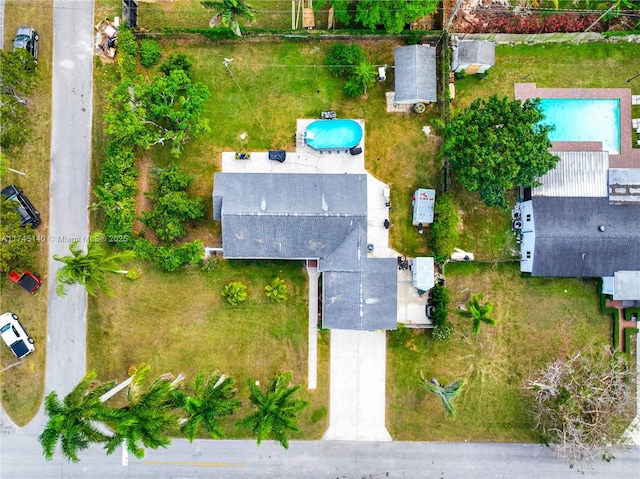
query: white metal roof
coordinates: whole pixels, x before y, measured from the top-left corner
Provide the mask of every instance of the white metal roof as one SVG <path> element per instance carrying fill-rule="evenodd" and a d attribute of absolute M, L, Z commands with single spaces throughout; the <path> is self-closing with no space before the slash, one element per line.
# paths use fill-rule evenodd
<path fill-rule="evenodd" d="M 552 153 L 560 158 L 555 168 L 551 170 L 539 179 L 541 186 L 532 189 L 532 196 L 559 197 L 608 197 L 608 187 L 607 172 L 609 165 L 609 156 L 607 151 L 552 151 Z"/>

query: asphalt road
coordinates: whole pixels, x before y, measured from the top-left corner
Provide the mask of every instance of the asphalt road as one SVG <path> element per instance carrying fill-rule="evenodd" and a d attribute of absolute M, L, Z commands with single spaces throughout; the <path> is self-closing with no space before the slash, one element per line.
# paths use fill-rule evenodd
<path fill-rule="evenodd" d="M 405 479 L 561 479 L 574 477 L 608 479 L 637 479 L 640 448 L 633 448 L 630 453 L 620 453 L 612 463 L 602 463 L 592 470 L 579 470 L 555 459 L 550 450 L 539 445 L 504 444 L 385 442 L 374 443 L 326 441 L 292 442 L 288 451 L 272 442 L 263 443 L 258 449 L 254 441 L 196 441 L 191 445 L 185 440 L 176 440 L 168 450 L 150 451 L 142 462 L 131 458 L 127 467 L 122 466 L 120 452 L 108 457 L 100 447 L 93 447 L 81 454 L 81 463 L 71 464 L 58 457 L 53 462 L 46 462 L 34 437 L 19 432 L 9 437 L 3 436 L 0 478 L 35 477 L 49 479 L 68 479 L 72 478 L 95 479 L 127 478 L 146 479 L 214 478 L 219 479 L 272 478 L 285 479 L 376 479 L 380 478 Z"/>
<path fill-rule="evenodd" d="M 89 232 L 87 205 L 89 201 L 89 169 L 91 154 L 93 37 L 93 0 L 54 0 L 53 68 L 52 83 L 52 121 L 50 206 L 49 229 L 49 289 L 47 353 L 45 393 L 56 390 L 62 398 L 76 385 L 86 372 L 86 318 L 87 296 L 83 287 L 75 285 L 69 288 L 67 296 L 61 299 L 56 293 L 55 273 L 61 264 L 52 258 L 53 254 L 68 255 L 70 243 L 76 238 L 85 243 Z"/>

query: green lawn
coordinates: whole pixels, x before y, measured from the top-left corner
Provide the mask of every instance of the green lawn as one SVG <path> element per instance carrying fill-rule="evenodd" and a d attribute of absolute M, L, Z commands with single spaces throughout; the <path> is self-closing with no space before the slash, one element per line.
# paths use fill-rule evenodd
<path fill-rule="evenodd" d="M 452 292 L 450 317 L 455 327 L 454 337 L 447 343 L 433 343 L 424 331 L 409 331 L 407 341 L 398 340 L 399 333 L 390 333 L 387 357 L 387 427 L 395 440 L 457 441 L 489 441 L 524 442 L 537 441 L 522 393 L 522 387 L 526 378 L 536 370 L 558 358 L 564 357 L 590 344 L 610 343 L 610 316 L 599 314 L 595 281 L 582 282 L 576 279 L 521 278 L 516 263 L 482 264 L 463 263 L 446 265 L 447 286 Z M 458 415 L 457 420 L 445 419 L 440 399 L 418 386 L 421 371 L 428 380 L 435 377 L 443 384 L 464 378 L 467 382 L 461 394 L 454 401 Z M 495 304 L 492 315 L 497 321 L 495 328 L 483 324 L 478 335 L 471 335 L 471 321 L 453 313 L 459 303 L 464 303 L 472 292 Z"/>
<path fill-rule="evenodd" d="M 19 26 L 28 25 L 36 29 L 40 35 L 39 46 L 39 62 L 36 72 L 36 85 L 29 97 L 29 117 L 32 123 L 30 139 L 21 147 L 4 151 L 11 168 L 24 172 L 25 177 L 11 172 L 2 178 L 2 185 L 15 184 L 21 187 L 41 214 L 42 223 L 34 233 L 39 237 L 47 239 L 48 230 L 51 117 L 51 86 L 52 24 L 51 9 L 28 2 L 6 0 L 4 8 L 4 44 L 6 51 L 11 51 L 16 30 Z M 40 407 L 44 390 L 44 379 L 47 330 L 47 291 L 49 279 L 47 272 L 48 242 L 42 241 L 34 270 L 41 274 L 44 283 L 36 295 L 31 295 L 12 283 L 3 274 L 0 279 L 2 313 L 8 311 L 18 314 L 23 325 L 34 341 L 36 351 L 16 365 L 2 372 L 2 407 L 17 424 L 24 425 L 34 417 Z M 0 362 L 3 369 L 18 361 L 10 350 L 3 345 L 0 349 Z"/>
<path fill-rule="evenodd" d="M 187 269 L 172 273 L 162 273 L 145 265 L 138 265 L 143 274 L 136 282 L 116 277 L 112 282 L 116 298 L 99 297 L 90 301 L 88 321 L 88 367 L 97 369 L 100 380 L 126 379 L 128 366 L 148 363 L 156 376 L 167 372 L 185 374 L 187 390 L 192 390 L 193 380 L 199 371 L 212 372 L 218 370 L 235 378 L 244 407 L 236 417 L 226 422 L 228 437 L 246 436 L 246 432 L 235 430 L 231 425 L 248 410 L 248 389 L 245 383 L 250 376 L 264 385 L 275 372 L 286 370 L 293 371 L 294 384 L 302 384 L 301 396 L 311 401 L 311 406 L 299 417 L 305 434 L 296 437 L 320 438 L 327 425 L 326 417 L 312 421 L 314 411 L 326 409 L 328 401 L 328 341 L 321 336 L 319 347 L 319 378 L 317 391 L 306 390 L 307 364 L 307 309 L 306 276 L 299 262 L 233 262 L 219 261 L 214 272 L 206 273 L 198 269 Z M 230 306 L 220 293 L 229 281 L 241 281 L 247 286 L 248 300 L 237 307 Z M 263 288 L 277 276 L 285 280 L 290 298 L 288 302 L 275 305 L 267 300 Z"/>

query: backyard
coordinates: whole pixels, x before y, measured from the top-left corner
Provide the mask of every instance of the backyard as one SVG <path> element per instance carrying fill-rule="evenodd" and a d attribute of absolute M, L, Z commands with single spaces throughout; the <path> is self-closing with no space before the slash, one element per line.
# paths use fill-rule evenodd
<path fill-rule="evenodd" d="M 609 318 L 598 313 L 595 281 L 521 279 L 515 263 L 447 265 L 447 284 L 453 293 L 452 310 L 472 291 L 495 303 L 496 328 L 484 327 L 477 336 L 470 336 L 470 325 L 452 314 L 456 332 L 449 343 L 433 343 L 423 331 L 390 333 L 387 370 L 387 426 L 394 439 L 419 440 L 537 441 L 521 400 L 521 383 L 536 367 L 590 344 L 610 341 Z M 124 379 L 129 365 L 149 362 L 154 373 L 185 373 L 188 387 L 197 372 L 219 370 L 235 378 L 246 407 L 247 377 L 265 382 L 275 371 L 292 370 L 295 384 L 302 384 L 301 395 L 312 403 L 300 418 L 301 431 L 295 438 L 320 438 L 327 425 L 328 391 L 328 333 L 320 334 L 318 390 L 306 390 L 307 338 L 306 277 L 300 263 L 230 262 L 220 260 L 212 273 L 193 268 L 162 274 L 146 264 L 136 264 L 143 274 L 136 282 L 114 277 L 115 299 L 100 296 L 90 301 L 88 321 L 88 367 L 97 369 L 100 380 Z M 368 171 L 391 186 L 392 203 L 390 237 L 393 248 L 409 256 L 430 254 L 426 235 L 418 235 L 410 220 L 411 196 L 416 187 L 440 187 L 439 138 L 425 135 L 421 129 L 440 113 L 432 106 L 423 116 L 388 114 L 385 110 L 385 92 L 394 88 L 391 68 L 386 83 L 375 84 L 364 99 L 347 100 L 342 90 L 344 80 L 332 78 L 322 64 L 332 42 L 268 40 L 214 43 L 197 36 L 175 36 L 160 40 L 163 57 L 183 51 L 193 64 L 194 80 L 205 83 L 212 94 L 204 108 L 212 131 L 189 142 L 177 164 L 196 178 L 190 192 L 205 199 L 208 218 L 212 218 L 210 202 L 213 174 L 220 169 L 221 151 L 260 151 L 279 148 L 293 150 L 296 118 L 317 118 L 322 110 L 335 110 L 340 118 L 364 118 L 366 164 Z M 513 97 L 513 84 L 525 78 L 541 87 L 629 87 L 625 81 L 640 58 L 639 45 L 617 44 L 498 46 L 495 65 L 486 81 L 471 77 L 457 83 L 453 110 L 466 106 L 475 98 L 497 93 Z M 461 247 L 486 261 L 513 259 L 515 247 L 508 212 L 487 208 L 474 196 L 453 184 L 461 219 Z M 23 365 L 19 377 L 11 369 L 3 374 L 3 405 L 20 424 L 26 422 L 38 410 L 43 383 L 26 379 Z M 106 91 L 114 86 L 115 65 L 96 61 L 94 91 L 94 143 L 92 183 L 95 187 L 105 145 L 103 117 Z M 459 419 L 446 421 L 439 401 L 417 385 L 421 370 L 427 378 L 437 377 L 443 383 L 466 377 L 468 383 L 456 403 Z M 373 64 L 393 64 L 395 40 L 383 39 L 376 41 L 359 41 Z M 154 167 L 166 167 L 175 160 L 165 151 L 155 148 L 138 157 L 143 179 L 151 177 Z M 225 284 L 236 279 L 248 285 L 249 298 L 244 305 L 232 309 L 219 294 Z M 189 229 L 188 239 L 201 239 L 208 246 L 219 246 L 219 226 L 208 219 Z M 277 275 L 289 286 L 289 302 L 272 306 L 264 297 L 264 287 Z M 42 288 L 42 311 L 33 313 L 42 323 L 42 332 L 29 330 L 44 354 L 47 292 Z M 18 291 L 4 296 L 6 306 L 24 311 Z M 225 424 L 229 437 L 242 437 L 243 432 L 232 428 L 233 418 Z M 92 231 L 102 227 L 101 212 L 93 210 Z M 45 356 L 40 354 L 41 363 L 28 363 L 42 378 Z M 27 395 L 24 390 L 37 382 L 40 389 Z M 107 9 L 95 13 L 98 17 L 115 13 Z M 227 72 L 223 58 L 234 58 Z M 8 384 L 22 385 L 10 390 Z"/>

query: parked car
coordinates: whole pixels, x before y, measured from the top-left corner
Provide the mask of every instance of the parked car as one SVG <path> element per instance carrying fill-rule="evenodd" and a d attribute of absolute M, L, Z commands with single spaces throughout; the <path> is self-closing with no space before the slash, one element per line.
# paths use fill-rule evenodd
<path fill-rule="evenodd" d="M 10 347 L 13 352 L 18 358 L 22 358 L 33 352 L 35 348 L 33 344 L 33 339 L 29 336 L 20 323 L 17 315 L 10 312 L 6 312 L 0 316 L 0 335 L 5 343 Z"/>
<path fill-rule="evenodd" d="M 40 213 L 35 208 L 28 198 L 24 195 L 23 190 L 13 185 L 9 185 L 2 190 L 1 193 L 7 200 L 14 200 L 18 202 L 18 211 L 21 217 L 22 226 L 30 225 L 34 228 L 41 224 Z"/>
<path fill-rule="evenodd" d="M 12 271 L 8 273 L 9 279 L 20 286 L 28 292 L 33 294 L 41 287 L 42 281 L 39 274 L 26 271 L 21 274 L 16 271 Z"/>
<path fill-rule="evenodd" d="M 39 36 L 35 30 L 30 27 L 23 26 L 18 28 L 13 43 L 13 50 L 24 49 L 28 51 L 34 58 L 37 65 L 38 55 L 38 44 Z"/>

